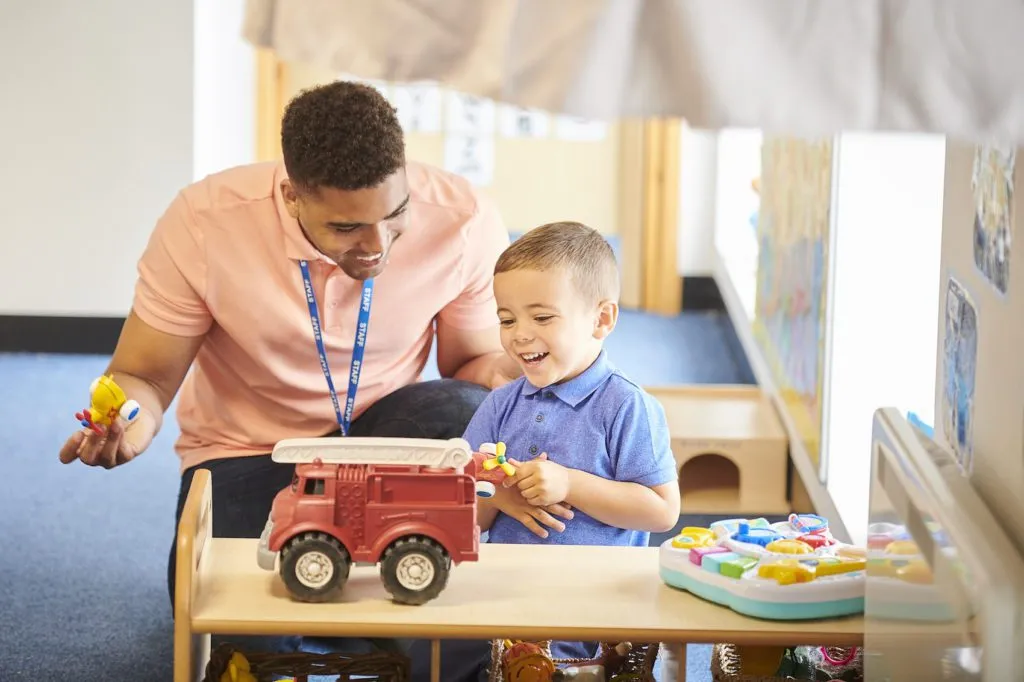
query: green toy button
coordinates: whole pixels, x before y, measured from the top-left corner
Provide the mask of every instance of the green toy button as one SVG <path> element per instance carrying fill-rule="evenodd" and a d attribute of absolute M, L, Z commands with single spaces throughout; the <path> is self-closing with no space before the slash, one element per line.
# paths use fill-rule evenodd
<path fill-rule="evenodd" d="M 736 557 L 720 564 L 720 573 L 725 576 L 737 579 L 741 578 L 744 572 L 745 572 L 757 564 L 757 559 L 752 557 L 746 556 L 734 555 Z"/>

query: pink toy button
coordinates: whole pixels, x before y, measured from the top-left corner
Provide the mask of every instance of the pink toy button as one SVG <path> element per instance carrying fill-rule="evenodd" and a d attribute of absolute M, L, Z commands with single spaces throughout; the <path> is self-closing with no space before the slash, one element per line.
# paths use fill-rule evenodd
<path fill-rule="evenodd" d="M 709 547 L 700 547 L 691 549 L 689 557 L 691 562 L 698 567 L 702 566 L 703 557 L 707 555 L 721 553 L 730 551 L 727 548 L 719 546 L 711 546 Z"/>

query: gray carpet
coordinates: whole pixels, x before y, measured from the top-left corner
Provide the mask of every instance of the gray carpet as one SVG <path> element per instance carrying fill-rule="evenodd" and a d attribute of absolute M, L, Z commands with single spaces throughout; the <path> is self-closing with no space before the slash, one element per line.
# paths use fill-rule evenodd
<path fill-rule="evenodd" d="M 5 479 L 11 484 L 0 499 L 0 526 L 3 530 L 0 576 L 0 682 L 10 680 L 97 682 L 131 680 L 171 680 L 172 621 L 165 586 L 167 552 L 173 528 L 174 503 L 178 485 L 177 460 L 171 448 L 176 429 L 172 416 L 148 453 L 130 465 L 110 471 L 58 464 L 57 453 L 62 442 L 76 427 L 73 414 L 85 406 L 88 384 L 106 367 L 106 356 L 0 355 L 0 410 L 7 423 L 0 432 L 0 454 Z M 641 383 L 753 383 L 753 379 L 727 318 L 720 314 L 687 314 L 673 318 L 623 312 L 620 325 L 607 344 L 612 359 L 628 374 Z M 689 680 L 709 680 L 707 646 L 691 646 L 688 656 Z"/>

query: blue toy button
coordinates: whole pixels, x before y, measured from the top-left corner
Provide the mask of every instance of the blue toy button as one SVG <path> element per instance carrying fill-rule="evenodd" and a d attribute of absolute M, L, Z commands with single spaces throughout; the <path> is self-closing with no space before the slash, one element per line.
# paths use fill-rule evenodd
<path fill-rule="evenodd" d="M 782 535 L 771 529 L 767 528 L 751 528 L 749 524 L 745 523 L 740 523 L 737 532 L 733 535 L 733 539 L 738 542 L 758 545 L 763 547 L 775 540 L 782 538 Z"/>

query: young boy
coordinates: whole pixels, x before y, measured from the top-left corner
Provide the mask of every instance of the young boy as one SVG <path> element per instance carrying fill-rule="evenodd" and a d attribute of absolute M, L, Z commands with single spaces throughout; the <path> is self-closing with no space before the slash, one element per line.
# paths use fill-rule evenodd
<path fill-rule="evenodd" d="M 479 523 L 492 543 L 542 543 L 647 546 L 650 532 L 670 531 L 679 519 L 680 501 L 676 470 L 664 411 L 658 402 L 614 367 L 603 348 L 603 341 L 615 328 L 618 312 L 619 278 L 614 255 L 606 240 L 594 230 L 578 223 L 558 222 L 535 228 L 509 246 L 496 263 L 494 285 L 503 348 L 524 369 L 522 377 L 489 393 L 471 420 L 464 436 L 474 449 L 483 443 L 503 441 L 518 471 L 492 497 L 479 502 Z M 485 678 L 484 672 L 489 661 L 489 645 L 464 643 L 444 642 L 442 678 L 453 682 Z M 551 644 L 553 656 L 586 658 L 596 654 L 596 643 L 556 642 Z"/>

